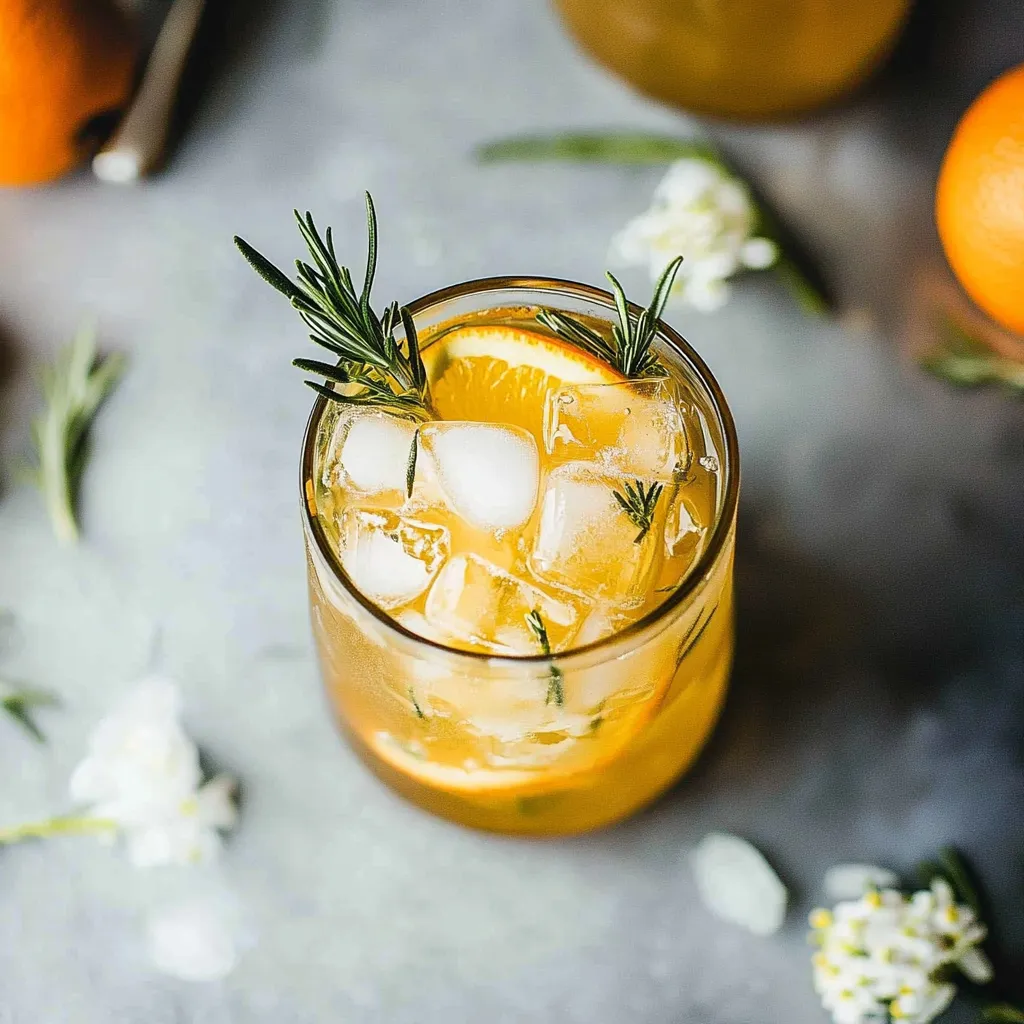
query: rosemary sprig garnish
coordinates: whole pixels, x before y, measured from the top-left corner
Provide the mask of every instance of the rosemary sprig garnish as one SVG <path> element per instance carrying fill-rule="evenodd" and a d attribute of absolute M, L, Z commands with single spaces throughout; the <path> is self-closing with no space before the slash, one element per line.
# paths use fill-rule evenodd
<path fill-rule="evenodd" d="M 63 543 L 72 543 L 78 539 L 79 530 L 75 512 L 75 499 L 87 456 L 86 436 L 91 422 L 103 400 L 109 395 L 122 375 L 126 362 L 124 355 L 113 353 L 101 359 L 97 353 L 95 325 L 86 323 L 41 374 L 41 384 L 46 408 L 33 420 L 32 429 L 38 464 L 29 470 L 28 477 L 40 488 L 56 536 Z"/>
<path fill-rule="evenodd" d="M 552 310 L 543 310 L 537 314 L 537 320 L 558 336 L 608 363 L 628 379 L 665 375 L 665 371 L 651 348 L 658 327 L 658 323 L 669 297 L 672 285 L 682 262 L 682 257 L 677 257 L 668 265 L 656 284 L 650 304 L 635 321 L 630 319 L 628 302 L 621 284 L 609 271 L 607 275 L 612 287 L 619 323 L 612 326 L 611 339 L 606 338 L 576 319 Z"/>
<path fill-rule="evenodd" d="M 427 379 L 410 310 L 392 302 L 379 317 L 371 308 L 370 297 L 377 264 L 377 223 L 372 197 L 366 193 L 368 252 L 362 291 L 356 295 L 350 270 L 338 263 L 330 226 L 322 239 L 310 213 L 294 215 L 313 264 L 296 261 L 298 280 L 294 282 L 244 240 L 235 235 L 234 242 L 245 259 L 266 282 L 287 297 L 310 329 L 310 339 L 338 357 L 338 365 L 304 358 L 294 359 L 293 365 L 343 387 L 343 391 L 311 380 L 305 383 L 331 401 L 356 405 L 382 407 L 398 414 L 426 420 L 432 413 Z M 405 333 L 404 344 L 395 339 L 394 330 L 400 323 Z"/>
<path fill-rule="evenodd" d="M 0 709 L 10 715 L 36 742 L 45 742 L 45 737 L 33 717 L 32 712 L 34 708 L 55 706 L 58 702 L 53 695 L 45 691 L 33 688 L 17 687 L 0 681 Z"/>
<path fill-rule="evenodd" d="M 639 545 L 652 527 L 656 507 L 664 489 L 664 485 L 660 483 L 652 483 L 647 489 L 642 481 L 636 480 L 631 483 L 627 481 L 624 486 L 625 494 L 613 489 L 613 496 L 632 523 L 638 528 L 639 532 L 633 542 Z"/>
<path fill-rule="evenodd" d="M 544 623 L 539 609 L 534 609 L 525 615 L 525 620 L 545 656 L 551 656 L 551 648 L 546 627 Z M 550 671 L 548 689 L 545 700 L 545 705 L 554 704 L 559 707 L 564 707 L 564 674 L 558 666 L 551 664 Z"/>

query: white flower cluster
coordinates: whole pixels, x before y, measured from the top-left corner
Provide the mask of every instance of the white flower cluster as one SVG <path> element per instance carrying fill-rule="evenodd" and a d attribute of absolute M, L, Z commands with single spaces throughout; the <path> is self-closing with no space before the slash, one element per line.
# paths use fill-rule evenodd
<path fill-rule="evenodd" d="M 75 768 L 70 784 L 72 799 L 89 805 L 92 818 L 109 821 L 125 840 L 130 859 L 138 866 L 199 863 L 218 855 L 221 845 L 218 831 L 232 828 L 238 815 L 232 798 L 236 782 L 223 774 L 203 784 L 197 748 L 183 730 L 180 721 L 181 698 L 176 685 L 159 677 L 142 681 L 109 716 L 100 722 L 90 739 L 88 756 Z"/>
<path fill-rule="evenodd" d="M 624 265 L 647 265 L 652 281 L 657 281 L 670 262 L 680 255 L 684 257 L 671 294 L 701 311 L 711 312 L 724 304 L 730 294 L 727 279 L 741 269 L 766 269 L 779 258 L 776 243 L 764 237 L 752 237 L 758 215 L 746 185 L 717 164 L 693 157 L 674 162 L 656 190 L 650 208 L 630 222 L 612 241 L 612 258 Z"/>
<path fill-rule="evenodd" d="M 936 879 L 929 890 L 919 891 L 908 897 L 892 889 L 871 889 L 858 900 L 839 903 L 832 911 L 818 909 L 810 915 L 812 941 L 819 946 L 813 957 L 814 985 L 836 1024 L 872 1024 L 891 1021 L 926 1024 L 947 1008 L 957 989 L 946 978 L 949 967 L 957 967 L 971 980 L 983 982 L 991 979 L 991 966 L 979 946 L 987 931 L 970 908 L 957 904 L 947 882 Z"/>

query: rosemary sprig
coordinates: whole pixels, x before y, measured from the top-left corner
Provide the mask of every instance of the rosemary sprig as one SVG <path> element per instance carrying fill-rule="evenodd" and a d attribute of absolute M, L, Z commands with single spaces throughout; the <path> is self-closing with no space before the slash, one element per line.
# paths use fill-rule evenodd
<path fill-rule="evenodd" d="M 551 656 L 551 648 L 546 627 L 539 610 L 535 608 L 525 615 L 525 620 L 545 656 Z M 559 707 L 564 707 L 564 674 L 558 666 L 551 664 L 550 669 L 549 682 L 545 701 L 545 705 L 554 704 Z"/>
<path fill-rule="evenodd" d="M 952 318 L 948 317 L 938 323 L 939 341 L 919 359 L 921 366 L 936 376 L 952 384 L 966 388 L 987 385 L 1001 385 L 1016 394 L 1024 396 L 1024 363 L 1002 355 L 974 336 Z"/>
<path fill-rule="evenodd" d="M 42 690 L 31 688 L 21 688 L 0 682 L 0 708 L 8 714 L 37 742 L 45 742 L 45 737 L 33 717 L 32 712 L 34 708 L 55 706 L 58 702 L 52 694 Z"/>
<path fill-rule="evenodd" d="M 633 542 L 639 545 L 652 527 L 657 504 L 665 487 L 660 483 L 652 483 L 647 489 L 642 481 L 636 480 L 631 483 L 627 481 L 624 486 L 625 494 L 613 489 L 613 496 L 632 523 L 638 528 L 639 532 Z"/>
<path fill-rule="evenodd" d="M 608 271 L 607 276 L 611 282 L 619 323 L 612 326 L 612 336 L 610 340 L 573 318 L 552 310 L 542 310 L 537 315 L 537 320 L 558 336 L 608 363 L 628 379 L 665 375 L 664 369 L 651 349 L 661 315 L 669 298 L 671 288 L 683 259 L 679 256 L 668 265 L 656 284 L 650 304 L 634 321 L 630 318 L 628 302 L 620 282 Z"/>
<path fill-rule="evenodd" d="M 478 146 L 474 153 L 481 164 L 515 161 L 566 161 L 638 164 L 666 163 L 687 158 L 720 163 L 721 159 L 714 147 L 698 139 L 686 139 L 643 132 L 612 131 L 608 132 L 569 132 L 553 135 L 530 135 L 500 139 Z"/>
<path fill-rule="evenodd" d="M 102 358 L 98 357 L 95 324 L 88 323 L 80 327 L 72 340 L 41 373 L 41 387 L 45 402 L 44 410 L 33 420 L 32 429 L 38 464 L 29 470 L 29 478 L 40 488 L 56 536 L 63 543 L 74 543 L 79 535 L 75 506 L 78 487 L 87 457 L 87 431 L 100 405 L 113 390 L 123 373 L 127 361 L 122 354 L 114 353 Z"/>
<path fill-rule="evenodd" d="M 342 390 L 310 380 L 305 383 L 331 401 L 356 405 L 382 407 L 396 413 L 420 419 L 429 418 L 432 412 L 426 373 L 420 353 L 416 330 L 409 310 L 392 302 L 379 317 L 372 309 L 369 301 L 377 264 L 377 220 L 371 195 L 366 193 L 368 251 L 362 291 L 356 295 L 350 270 L 338 263 L 330 226 L 322 238 L 309 211 L 303 216 L 296 209 L 295 217 L 312 262 L 295 261 L 299 278 L 295 283 L 248 243 L 236 235 L 234 241 L 244 258 L 266 282 L 287 297 L 309 329 L 311 340 L 332 352 L 338 359 L 337 364 L 302 358 L 292 361 L 296 367 L 342 386 Z M 394 331 L 401 324 L 405 335 L 404 344 L 396 340 Z"/>

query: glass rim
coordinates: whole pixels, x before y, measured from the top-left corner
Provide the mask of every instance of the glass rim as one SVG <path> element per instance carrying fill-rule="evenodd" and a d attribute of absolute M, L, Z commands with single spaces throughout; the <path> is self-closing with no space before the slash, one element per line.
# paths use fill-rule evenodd
<path fill-rule="evenodd" d="M 689 363 L 707 392 L 720 419 L 725 445 L 725 492 L 713 532 L 699 558 L 673 592 L 648 613 L 619 630 L 590 643 L 549 654 L 521 655 L 469 651 L 440 643 L 409 630 L 363 594 L 348 577 L 325 534 L 314 511 L 307 484 L 313 480 L 317 429 L 329 400 L 319 395 L 312 407 L 304 433 L 300 471 L 300 497 L 305 524 L 316 545 L 317 550 L 338 583 L 370 615 L 388 629 L 414 643 L 479 663 L 551 664 L 600 651 L 647 632 L 690 598 L 719 560 L 732 527 L 738 504 L 740 463 L 737 433 L 733 417 L 721 388 L 708 366 L 681 334 L 659 318 L 657 335 Z M 498 276 L 474 279 L 430 292 L 407 304 L 410 315 L 415 316 L 440 303 L 478 293 L 513 290 L 568 293 L 608 308 L 614 314 L 616 307 L 611 292 L 567 279 L 538 277 Z M 644 310 L 634 302 L 628 302 L 629 311 L 637 317 Z"/>

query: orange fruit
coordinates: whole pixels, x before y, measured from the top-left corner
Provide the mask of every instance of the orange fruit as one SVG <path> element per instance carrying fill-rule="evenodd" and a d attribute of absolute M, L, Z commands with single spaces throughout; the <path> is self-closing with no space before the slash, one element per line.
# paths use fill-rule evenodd
<path fill-rule="evenodd" d="M 959 124 L 946 153 L 938 181 L 936 204 L 937 226 L 948 261 L 961 284 L 975 302 L 998 323 L 1012 331 L 1024 334 L 1024 64 L 998 78 L 976 99 Z"/>
<path fill-rule="evenodd" d="M 543 416 L 547 393 L 565 383 L 613 383 L 622 379 L 614 369 L 582 350 L 553 338 L 513 327 L 496 325 L 457 328 L 427 347 L 423 354 L 430 382 L 434 407 L 441 418 L 517 425 L 532 432 L 543 450 Z"/>
<path fill-rule="evenodd" d="M 71 170 L 90 155 L 96 125 L 125 105 L 132 87 L 137 53 L 134 32 L 125 15 L 109 0 L 0 0 L 0 185 L 28 185 L 51 180 Z"/>

